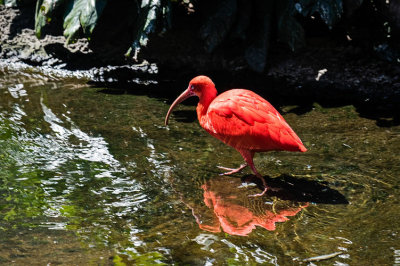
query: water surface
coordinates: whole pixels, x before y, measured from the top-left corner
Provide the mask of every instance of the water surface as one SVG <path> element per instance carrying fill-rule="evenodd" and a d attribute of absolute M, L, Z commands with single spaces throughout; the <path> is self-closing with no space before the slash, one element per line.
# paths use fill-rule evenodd
<path fill-rule="evenodd" d="M 312 257 L 340 252 L 337 256 L 313 263 L 320 265 L 391 265 L 400 260 L 400 230 L 399 173 L 400 127 L 379 128 L 374 121 L 360 117 L 353 107 L 323 108 L 316 103 L 310 112 L 300 115 L 293 112 L 297 106 L 280 106 L 285 118 L 302 139 L 309 151 L 305 153 L 273 152 L 255 155 L 255 164 L 272 188 L 264 197 L 247 197 L 261 191 L 257 180 L 248 169 L 241 174 L 228 177 L 219 175 L 218 165 L 235 168 L 242 163 L 242 157 L 236 151 L 208 135 L 189 115 L 195 108 L 190 105 L 181 105 L 171 118 L 169 128 L 162 124 L 171 99 L 124 91 L 113 93 L 105 89 L 87 85 L 84 81 L 46 76 L 36 73 L 9 71 L 4 67 L 0 71 L 0 264 L 57 264 L 146 265 L 157 264 L 230 265 L 257 264 L 274 265 L 311 264 L 302 260 Z"/>

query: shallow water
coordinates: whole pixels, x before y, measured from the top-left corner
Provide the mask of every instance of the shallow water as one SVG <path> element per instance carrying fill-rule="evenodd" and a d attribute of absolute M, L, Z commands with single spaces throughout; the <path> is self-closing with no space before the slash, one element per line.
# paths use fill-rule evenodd
<path fill-rule="evenodd" d="M 242 174 L 228 177 L 219 175 L 218 165 L 234 167 L 242 163 L 241 155 L 210 136 L 193 120 L 194 106 L 182 104 L 172 116 L 168 128 L 162 124 L 171 100 L 139 93 L 128 93 L 87 86 L 84 82 L 72 79 L 59 80 L 36 73 L 8 71 L 2 68 L 0 75 L 0 264 L 56 264 L 149 265 L 153 264 L 230 265 L 256 264 L 275 265 L 307 264 L 330 265 L 388 265 L 400 263 L 400 178 L 399 149 L 400 127 L 381 128 L 372 120 L 360 118 L 353 107 L 323 108 L 316 103 L 311 111 L 301 115 L 294 114 L 295 106 L 280 106 L 285 118 L 302 139 L 309 151 L 305 153 L 273 152 L 256 155 L 255 162 L 259 171 L 264 174 L 271 188 L 265 196 L 256 198 L 247 196 L 262 191 L 248 169 Z M 319 261 L 305 262 L 308 258 L 330 254 Z"/>

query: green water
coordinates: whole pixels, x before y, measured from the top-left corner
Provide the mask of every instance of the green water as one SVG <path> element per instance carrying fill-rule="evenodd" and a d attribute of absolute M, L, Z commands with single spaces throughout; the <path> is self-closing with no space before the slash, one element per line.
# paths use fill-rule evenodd
<path fill-rule="evenodd" d="M 145 265 L 162 264 L 195 265 L 286 265 L 311 264 L 302 260 L 312 257 L 340 252 L 337 256 L 312 263 L 319 265 L 393 265 L 400 262 L 400 177 L 400 127 L 380 128 L 371 120 L 360 118 L 353 106 L 325 109 L 315 104 L 313 110 L 300 116 L 290 111 L 296 106 L 282 106 L 285 118 L 302 139 L 309 151 L 305 153 L 273 152 L 256 155 L 255 164 L 272 188 L 264 197 L 253 198 L 247 196 L 261 192 L 249 170 L 231 177 L 221 176 L 217 166 L 236 167 L 243 161 L 237 152 L 210 136 L 192 119 L 195 106 L 181 105 L 171 118 L 169 128 L 164 127 L 163 120 L 171 102 L 161 97 L 149 97 L 144 93 L 110 93 L 102 88 L 90 87 L 82 81 L 54 78 L 37 74 L 7 71 L 3 69 L 0 73 L 0 264 L 75 265 Z"/>

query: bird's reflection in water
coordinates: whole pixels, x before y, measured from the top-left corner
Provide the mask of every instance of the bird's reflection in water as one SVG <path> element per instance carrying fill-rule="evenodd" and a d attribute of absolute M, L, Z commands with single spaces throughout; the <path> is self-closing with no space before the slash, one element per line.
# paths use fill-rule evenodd
<path fill-rule="evenodd" d="M 213 178 L 202 185 L 204 205 L 194 206 L 187 204 L 192 210 L 193 215 L 196 219 L 196 221 L 201 229 L 212 232 L 221 232 L 221 230 L 229 234 L 234 235 L 247 236 L 257 225 L 268 230 L 275 230 L 276 227 L 275 223 L 287 221 L 289 216 L 294 216 L 304 208 L 308 206 L 309 203 L 285 200 L 281 200 L 275 197 L 249 197 L 249 187 L 239 179 L 225 176 Z"/>

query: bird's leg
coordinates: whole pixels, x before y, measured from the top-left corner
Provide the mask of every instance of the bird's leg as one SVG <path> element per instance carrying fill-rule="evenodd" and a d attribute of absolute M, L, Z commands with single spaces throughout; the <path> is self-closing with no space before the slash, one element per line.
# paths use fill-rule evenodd
<path fill-rule="evenodd" d="M 229 175 L 239 172 L 244 168 L 248 166 L 246 162 L 245 164 L 240 165 L 240 167 L 235 169 L 236 168 L 229 168 L 221 166 L 216 166 L 219 168 L 227 171 L 229 172 L 222 173 L 219 175 Z"/>
<path fill-rule="evenodd" d="M 254 162 L 253 164 L 254 151 L 243 150 L 239 150 L 240 153 L 246 162 L 250 167 L 254 174 L 259 178 L 260 178 L 263 184 L 264 189 L 263 192 L 257 194 L 251 195 L 249 196 L 254 197 L 261 196 L 265 194 L 268 189 L 268 187 L 264 178 L 258 172 L 255 167 Z"/>

